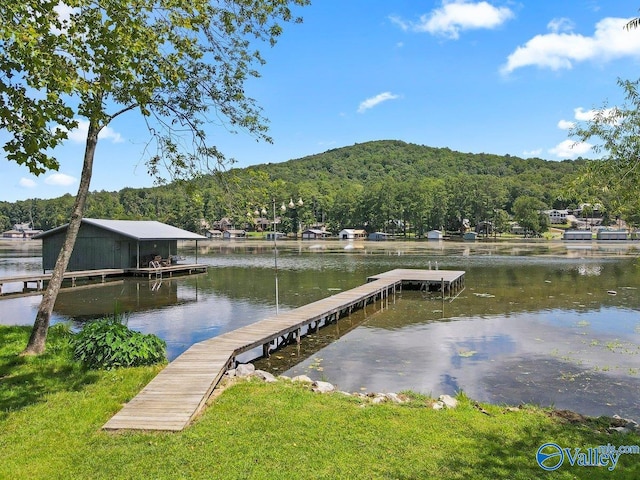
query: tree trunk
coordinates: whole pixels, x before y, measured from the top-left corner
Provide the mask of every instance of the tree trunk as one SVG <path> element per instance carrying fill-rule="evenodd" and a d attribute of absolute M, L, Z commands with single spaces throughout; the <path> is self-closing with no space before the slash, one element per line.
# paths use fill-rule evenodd
<path fill-rule="evenodd" d="M 71 256 L 82 219 L 91 179 L 94 156 L 98 139 L 98 134 L 101 129 L 93 119 L 90 123 L 86 144 L 82 172 L 77 194 L 63 245 L 57 259 L 55 266 L 39 307 L 28 344 L 21 355 L 37 355 L 44 352 L 51 314 L 61 286 L 63 278 Z"/>

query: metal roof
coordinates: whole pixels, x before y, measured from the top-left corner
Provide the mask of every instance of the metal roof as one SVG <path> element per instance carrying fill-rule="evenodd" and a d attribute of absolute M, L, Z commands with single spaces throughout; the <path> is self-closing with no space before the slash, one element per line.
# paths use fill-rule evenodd
<path fill-rule="evenodd" d="M 81 222 L 120 234 L 124 236 L 138 240 L 195 240 L 206 239 L 206 237 L 175 227 L 156 221 L 113 220 L 83 218 Z M 68 224 L 47 231 L 33 237 L 34 238 L 43 238 L 67 228 Z"/>

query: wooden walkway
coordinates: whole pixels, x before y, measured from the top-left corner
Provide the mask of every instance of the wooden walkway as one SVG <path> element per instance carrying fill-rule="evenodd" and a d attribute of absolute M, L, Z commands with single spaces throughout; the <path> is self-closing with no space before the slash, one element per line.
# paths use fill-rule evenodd
<path fill-rule="evenodd" d="M 150 279 L 155 278 L 171 277 L 175 274 L 189 274 L 206 272 L 208 267 L 206 264 L 175 264 L 173 265 L 156 268 L 103 269 L 76 271 L 69 271 L 65 272 L 63 278 L 70 281 L 72 287 L 76 287 L 76 283 L 78 279 L 98 279 L 104 284 L 107 277 L 142 276 L 146 276 Z M 45 282 L 49 281 L 51 277 L 51 273 L 34 274 L 32 274 L 0 278 L 0 299 L 5 298 L 12 298 L 17 296 L 37 294 L 44 290 Z M 24 285 L 21 291 L 4 292 L 2 286 L 15 283 Z"/>
<path fill-rule="evenodd" d="M 33 274 L 0 278 L 0 295 L 3 294 L 2 289 L 4 284 L 19 283 L 23 283 L 23 291 L 28 291 L 30 283 L 35 285 L 35 291 L 41 291 L 44 287 L 44 282 L 50 280 L 52 274 L 48 273 L 41 274 Z M 81 278 L 100 278 L 104 284 L 106 277 L 119 276 L 123 276 L 126 270 L 120 269 L 102 269 L 100 270 L 72 271 L 64 273 L 63 278 L 71 280 L 72 286 L 76 286 L 76 281 Z"/>
<path fill-rule="evenodd" d="M 394 270 L 368 279 L 368 283 L 261 321 L 195 344 L 167 366 L 134 398 L 106 423 L 103 428 L 109 430 L 125 429 L 179 431 L 183 429 L 201 412 L 214 389 L 227 370 L 234 367 L 236 356 L 261 346 L 263 354 L 268 355 L 270 351 L 293 341 L 300 342 L 302 335 L 334 322 L 353 311 L 379 299 L 385 299 L 406 284 L 430 286 L 440 285 L 450 295 L 464 288 L 464 271 L 426 270 Z"/>

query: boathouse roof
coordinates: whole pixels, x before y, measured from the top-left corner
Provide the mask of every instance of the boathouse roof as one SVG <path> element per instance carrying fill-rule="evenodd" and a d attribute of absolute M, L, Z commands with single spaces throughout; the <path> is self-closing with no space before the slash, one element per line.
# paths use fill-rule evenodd
<path fill-rule="evenodd" d="M 206 239 L 206 237 L 169 225 L 156 221 L 120 220 L 109 220 L 101 219 L 83 218 L 81 222 L 137 240 L 195 240 Z M 61 226 L 47 231 L 33 237 L 34 238 L 44 238 L 66 229 L 69 225 L 67 224 Z"/>

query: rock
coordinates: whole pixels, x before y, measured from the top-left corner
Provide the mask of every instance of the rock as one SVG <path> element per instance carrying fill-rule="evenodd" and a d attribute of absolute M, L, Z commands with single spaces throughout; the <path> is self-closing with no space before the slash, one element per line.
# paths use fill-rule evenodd
<path fill-rule="evenodd" d="M 236 375 L 236 368 L 227 370 L 226 375 L 229 377 L 235 377 Z"/>
<path fill-rule="evenodd" d="M 291 377 L 284 375 L 279 375 L 277 378 L 281 380 L 290 381 L 292 380 Z"/>
<path fill-rule="evenodd" d="M 631 420 L 627 423 L 626 423 L 624 427 L 629 430 L 632 431 L 638 431 L 640 428 L 640 427 L 636 421 Z"/>
<path fill-rule="evenodd" d="M 630 430 L 625 427 L 611 427 L 607 429 L 610 433 L 617 432 L 623 434 L 627 434 L 631 433 L 631 430 Z"/>
<path fill-rule="evenodd" d="M 274 375 L 268 372 L 261 370 L 255 370 L 253 374 L 256 377 L 268 383 L 278 382 Z"/>
<path fill-rule="evenodd" d="M 341 394 L 345 396 L 351 397 L 352 395 L 351 393 L 344 391 L 338 391 L 337 393 Z"/>
<path fill-rule="evenodd" d="M 451 408 L 452 409 L 457 407 L 458 403 L 458 401 L 454 398 L 448 395 L 442 395 L 439 397 L 439 401 L 443 403 L 447 408 Z"/>
<path fill-rule="evenodd" d="M 335 389 L 334 385 L 328 382 L 320 381 L 316 381 L 312 383 L 312 390 L 315 392 L 322 393 L 326 393 L 333 392 Z"/>
<path fill-rule="evenodd" d="M 313 381 L 308 376 L 304 375 L 300 375 L 293 377 L 291 380 L 294 382 L 313 383 Z"/>
<path fill-rule="evenodd" d="M 386 393 L 385 395 L 387 399 L 394 403 L 403 403 L 403 401 L 396 393 L 390 392 L 392 393 Z"/>
<path fill-rule="evenodd" d="M 387 401 L 387 397 L 384 395 L 376 395 L 371 401 L 371 403 L 376 404 L 378 404 L 383 403 Z"/>
<path fill-rule="evenodd" d="M 439 410 L 445 408 L 444 402 L 438 401 L 434 403 L 432 407 L 435 410 Z"/>
<path fill-rule="evenodd" d="M 255 366 L 252 364 L 241 364 L 236 367 L 236 370 L 235 375 L 238 377 L 247 377 L 252 375 L 255 371 Z"/>

